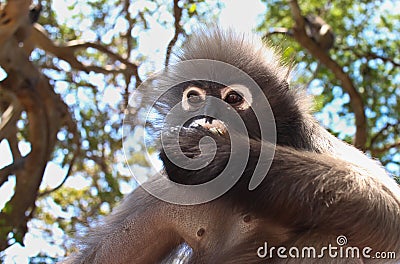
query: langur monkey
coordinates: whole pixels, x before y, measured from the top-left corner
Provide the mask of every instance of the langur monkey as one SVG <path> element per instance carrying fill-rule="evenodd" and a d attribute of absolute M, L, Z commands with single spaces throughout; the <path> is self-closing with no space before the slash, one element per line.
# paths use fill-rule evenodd
<path fill-rule="evenodd" d="M 208 60 L 232 65 L 249 76 L 261 89 L 263 96 L 255 91 L 234 74 L 227 74 L 228 78 L 220 82 L 211 81 L 217 74 L 214 67 L 173 67 L 163 82 L 171 82 L 171 88 L 155 103 L 161 117 L 178 104 L 182 113 L 189 112 L 194 116 L 178 128 L 179 147 L 188 159 L 210 158 L 208 149 L 216 146 L 216 153 L 206 167 L 194 170 L 175 165 L 180 156 L 168 150 L 176 148 L 168 121 L 164 125 L 165 129 L 159 133 L 164 136 L 160 157 L 164 164 L 163 176 L 150 181 L 137 189 L 98 227 L 90 231 L 80 246 L 80 252 L 66 260 L 66 263 L 167 263 L 180 246 L 179 254 L 187 252 L 181 263 L 298 263 L 306 260 L 313 263 L 382 263 L 372 257 L 375 252 L 394 252 L 394 259 L 385 259 L 384 263 L 397 262 L 400 257 L 400 189 L 380 165 L 353 147 L 334 137 L 317 122 L 309 112 L 307 99 L 303 92 L 290 87 L 289 69 L 284 66 L 273 48 L 266 46 L 254 37 L 216 28 L 195 32 L 176 54 L 178 62 L 190 62 L 194 60 Z M 220 197 L 205 203 L 194 205 L 177 205 L 160 200 L 145 191 L 145 187 L 160 193 L 168 192 L 169 187 L 161 184 L 161 178 L 166 177 L 173 182 L 188 186 L 204 184 L 218 178 L 232 156 L 239 155 L 246 147 L 250 150 L 244 169 L 233 167 L 232 176 L 239 176 L 236 184 Z M 343 250 L 357 248 L 361 249 L 371 248 L 367 255 L 331 258 L 325 254 L 322 258 L 298 259 L 292 257 L 281 258 L 274 254 L 259 254 L 267 241 L 269 248 L 313 247 L 319 252 L 329 245 L 338 247 L 339 237 L 346 237 L 346 243 L 339 244 Z M 255 109 L 268 110 L 261 100 L 264 95 L 267 99 L 273 114 L 276 131 L 276 146 L 267 138 L 263 138 L 263 124 L 269 120 L 259 120 Z M 235 111 L 244 122 L 244 130 L 224 119 L 221 108 L 215 108 L 210 102 L 214 99 L 223 102 L 230 111 Z M 249 189 L 256 166 L 272 162 L 261 181 L 253 189 Z M 192 73 L 194 79 L 176 84 L 174 79 L 185 73 Z M 145 90 L 151 93 L 165 86 L 155 81 Z M 271 151 L 275 154 L 268 160 L 261 159 L 263 151 Z M 204 136 L 212 139 L 199 146 Z M 231 138 L 236 138 L 237 147 L 233 145 Z M 234 175 L 236 170 L 241 175 Z"/>

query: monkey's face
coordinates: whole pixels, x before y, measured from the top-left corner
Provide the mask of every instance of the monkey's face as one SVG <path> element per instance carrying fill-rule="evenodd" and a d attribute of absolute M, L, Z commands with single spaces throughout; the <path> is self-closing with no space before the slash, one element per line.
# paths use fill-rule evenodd
<path fill-rule="evenodd" d="M 257 120 L 252 107 L 256 101 L 250 88 L 238 83 L 225 85 L 209 81 L 188 81 L 171 88 L 169 97 L 174 96 L 174 105 L 170 105 L 170 110 L 164 121 L 164 130 L 161 138 L 162 146 L 160 157 L 164 164 L 169 179 L 177 183 L 186 184 L 200 184 L 208 182 L 223 171 L 227 164 L 219 163 L 217 157 L 214 162 L 213 153 L 226 153 L 228 150 L 235 154 L 236 159 L 240 159 L 241 155 L 250 146 L 242 143 L 249 143 L 244 139 L 248 137 L 255 139 L 255 136 L 260 134 Z M 190 173 L 194 171 L 200 172 L 199 176 L 190 177 Z M 207 174 L 199 171 L 213 169 L 213 173 Z M 188 163 L 191 169 L 187 169 Z M 211 142 L 206 140 L 212 138 Z M 242 163 L 238 162 L 235 166 Z M 239 149 L 241 153 L 237 154 Z"/>
<path fill-rule="evenodd" d="M 205 81 L 191 81 L 180 85 L 179 89 L 181 93 L 181 98 L 180 98 L 182 110 L 190 114 L 191 117 L 182 125 L 185 127 L 201 127 L 208 130 L 214 134 L 225 135 L 229 129 L 240 130 L 239 127 L 244 124 L 250 137 L 257 135 L 259 129 L 255 120 L 255 116 L 252 109 L 252 105 L 254 100 L 250 89 L 243 85 L 239 84 L 234 84 L 227 86 L 213 82 Z M 240 116 L 240 121 L 233 122 L 227 117 L 232 115 L 232 110 Z"/>

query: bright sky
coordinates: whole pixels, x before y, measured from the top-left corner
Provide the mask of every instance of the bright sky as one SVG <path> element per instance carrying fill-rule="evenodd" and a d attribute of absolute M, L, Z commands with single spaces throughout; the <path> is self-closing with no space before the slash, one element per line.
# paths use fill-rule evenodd
<path fill-rule="evenodd" d="M 265 12 L 265 5 L 258 0 L 249 0 L 245 1 L 235 0 L 223 0 L 220 2 L 225 3 L 225 7 L 221 12 L 219 19 L 219 23 L 224 27 L 231 27 L 241 31 L 253 31 L 257 24 L 257 16 Z M 138 52 L 148 55 L 148 60 L 154 62 L 152 65 L 158 69 L 162 67 L 166 47 L 173 34 L 173 29 L 166 29 L 157 24 L 155 20 L 149 22 L 151 30 L 147 32 L 138 32 L 140 39 Z M 5 264 L 18 263 L 18 264 L 29 263 L 29 257 L 35 256 L 42 250 L 59 255 L 63 254 L 59 247 L 50 245 L 42 239 L 41 234 L 29 232 L 25 239 L 26 246 L 14 245 L 6 250 Z M 49 162 L 44 173 L 44 179 L 41 187 L 56 187 L 62 180 L 66 172 L 60 166 L 53 162 Z M 0 189 L 0 209 L 4 207 L 5 203 L 11 198 L 15 184 L 15 177 L 11 177 Z M 67 21 L 72 16 L 71 11 L 67 7 L 69 1 L 57 0 L 53 0 L 53 7 L 58 15 L 61 15 L 60 19 Z M 10 149 L 7 142 L 3 141 L 0 144 L 0 168 L 4 167 L 12 162 Z M 70 177 L 65 184 L 71 187 L 82 188 L 83 178 L 78 177 Z M 27 143 L 20 143 L 19 148 L 23 154 L 29 153 L 31 146 Z M 83 38 L 89 41 L 96 37 L 89 31 L 83 34 Z M 112 98 L 119 99 L 120 95 L 108 94 L 107 98 Z M 125 192 L 131 191 L 132 186 L 122 186 Z M 119 31 L 118 27 L 125 27 L 124 23 L 118 23 L 114 30 Z M 0 81 L 5 77 L 4 71 L 0 68 Z M 90 23 L 81 23 L 82 27 Z M 67 100 L 74 100 L 74 98 L 67 97 Z M 107 94 L 112 92 L 105 90 Z M 139 1 L 134 4 L 142 2 L 147 1 Z M 90 11 L 85 11 L 85 13 L 90 13 Z M 53 210 L 58 210 L 55 206 Z M 56 234 L 58 232 L 56 227 Z"/>
<path fill-rule="evenodd" d="M 245 1 L 235 0 L 225 0 L 226 8 L 222 11 L 219 19 L 221 26 L 231 26 L 237 30 L 245 32 L 248 31 L 253 31 L 258 24 L 259 20 L 257 17 L 262 14 L 266 12 L 266 6 L 259 0 L 249 0 Z"/>

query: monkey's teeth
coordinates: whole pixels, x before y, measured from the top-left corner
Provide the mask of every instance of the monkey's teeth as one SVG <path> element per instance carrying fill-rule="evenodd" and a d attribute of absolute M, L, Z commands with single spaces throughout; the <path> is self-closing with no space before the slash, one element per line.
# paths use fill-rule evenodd
<path fill-rule="evenodd" d="M 202 119 L 198 119 L 194 120 L 194 121 L 191 125 L 196 127 L 200 126 L 204 126 L 206 123 L 206 119 L 204 118 L 200 118 Z"/>
<path fill-rule="evenodd" d="M 210 132 L 216 135 L 219 135 L 220 133 L 218 129 L 214 127 L 213 127 L 209 129 Z"/>
<path fill-rule="evenodd" d="M 196 128 L 201 127 L 201 125 L 196 123 L 193 123 L 188 126 L 191 128 Z"/>
<path fill-rule="evenodd" d="M 222 129 L 214 127 L 213 127 L 209 129 L 210 132 L 216 135 L 224 135 L 224 131 Z"/>
<path fill-rule="evenodd" d="M 222 121 L 217 120 L 213 120 L 211 124 L 207 122 L 205 118 L 201 118 L 193 121 L 189 126 L 191 128 L 196 128 L 201 127 L 207 130 L 216 135 L 224 135 L 225 133 L 226 128 Z"/>

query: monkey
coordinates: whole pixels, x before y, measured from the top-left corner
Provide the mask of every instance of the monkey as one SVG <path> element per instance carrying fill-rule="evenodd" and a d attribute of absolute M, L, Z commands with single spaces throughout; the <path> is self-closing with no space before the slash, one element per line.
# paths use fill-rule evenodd
<path fill-rule="evenodd" d="M 282 64 L 274 48 L 265 46 L 261 41 L 230 30 L 216 28 L 196 31 L 176 54 L 178 62 L 189 62 L 166 70 L 166 78 L 158 82 L 150 82 L 146 90 L 152 98 L 152 92 L 171 86 L 158 100 L 156 104 L 165 126 L 160 133 L 163 138 L 160 155 L 164 168 L 159 177 L 145 183 L 128 196 L 105 221 L 102 225 L 89 232 L 78 253 L 66 259 L 65 263 L 169 263 L 177 248 L 186 243 L 191 249 L 184 263 L 298 263 L 299 259 L 278 257 L 269 255 L 263 258 L 258 255 L 264 242 L 273 247 L 315 247 L 318 251 L 329 245 L 338 245 L 337 238 L 343 234 L 349 243 L 339 245 L 345 248 L 371 248 L 373 252 L 388 251 L 396 253 L 394 259 L 386 259 L 384 263 L 397 262 L 400 257 L 400 189 L 378 162 L 369 158 L 358 150 L 330 134 L 310 114 L 308 100 L 303 91 L 291 88 L 289 68 Z M 167 202 L 156 197 L 171 190 L 177 184 L 191 187 L 209 183 L 218 178 L 228 165 L 230 158 L 240 155 L 245 149 L 249 150 L 244 164 L 233 164 L 230 169 L 230 175 L 237 178 L 233 187 L 214 199 L 204 203 L 183 205 Z M 334 259 L 325 255 L 322 259 L 301 259 L 316 263 L 383 263 L 366 256 Z M 182 152 L 189 161 L 198 159 L 207 161 L 207 166 L 193 170 L 176 164 L 182 157 L 175 150 L 177 137 Z M 272 121 L 266 119 L 258 120 L 257 115 L 259 110 L 263 112 L 272 111 L 276 132 L 276 138 L 263 135 L 264 124 Z M 178 107 L 182 115 L 189 113 L 191 117 L 176 129 L 175 115 L 168 121 L 168 113 L 172 112 L 174 105 Z M 233 66 L 240 71 L 221 74 L 227 80 L 213 81 L 219 73 L 217 68 L 218 62 Z M 225 118 L 226 108 L 237 114 L 245 125 L 231 123 Z M 250 188 L 258 164 L 265 169 L 261 182 Z M 235 73 L 247 74 L 261 89 L 262 94 L 240 78 Z M 192 73 L 192 80 L 182 81 L 179 77 Z M 202 66 L 191 62 L 208 60 L 208 66 Z M 224 107 L 212 105 L 213 100 L 221 101 Z M 271 109 L 261 100 L 264 95 Z M 263 152 L 274 153 L 264 159 Z M 201 142 L 206 137 L 212 141 Z"/>
<path fill-rule="evenodd" d="M 335 35 L 333 32 L 332 27 L 319 16 L 310 14 L 309 14 L 304 17 L 306 35 L 314 41 L 321 49 L 323 52 L 327 53 L 334 47 L 335 41 Z M 321 67 L 321 63 L 318 63 L 316 68 L 310 81 L 307 85 L 308 87 L 311 81 L 315 79 Z"/>
<path fill-rule="evenodd" d="M 27 17 L 24 18 L 24 21 L 14 34 L 16 39 L 19 43 L 23 43 L 26 39 L 28 39 L 30 35 L 32 30 L 32 26 L 39 20 L 42 10 L 42 6 L 40 2 L 40 0 L 37 5 L 32 4 L 29 8 L 29 12 Z"/>
<path fill-rule="evenodd" d="M 40 1 L 39 1 L 37 5 L 31 5 L 31 6 L 29 10 L 29 20 L 31 24 L 33 24 L 37 22 L 39 20 L 41 12 L 42 12 L 42 5 Z"/>
<path fill-rule="evenodd" d="M 306 35 L 311 39 L 325 52 L 327 52 L 334 47 L 335 39 L 335 35 L 331 26 L 326 22 L 318 15 L 309 14 L 303 17 L 304 21 L 304 27 Z M 294 29 L 292 28 L 283 28 L 279 27 L 277 28 L 272 28 L 268 35 L 276 33 L 284 34 L 288 36 L 293 37 L 293 33 Z"/>
<path fill-rule="evenodd" d="M 310 15 L 304 16 L 306 34 L 310 38 L 321 47 L 321 49 L 327 52 L 334 46 L 335 36 L 331 27 L 328 23 L 327 23 L 319 16 L 308 14 Z"/>

